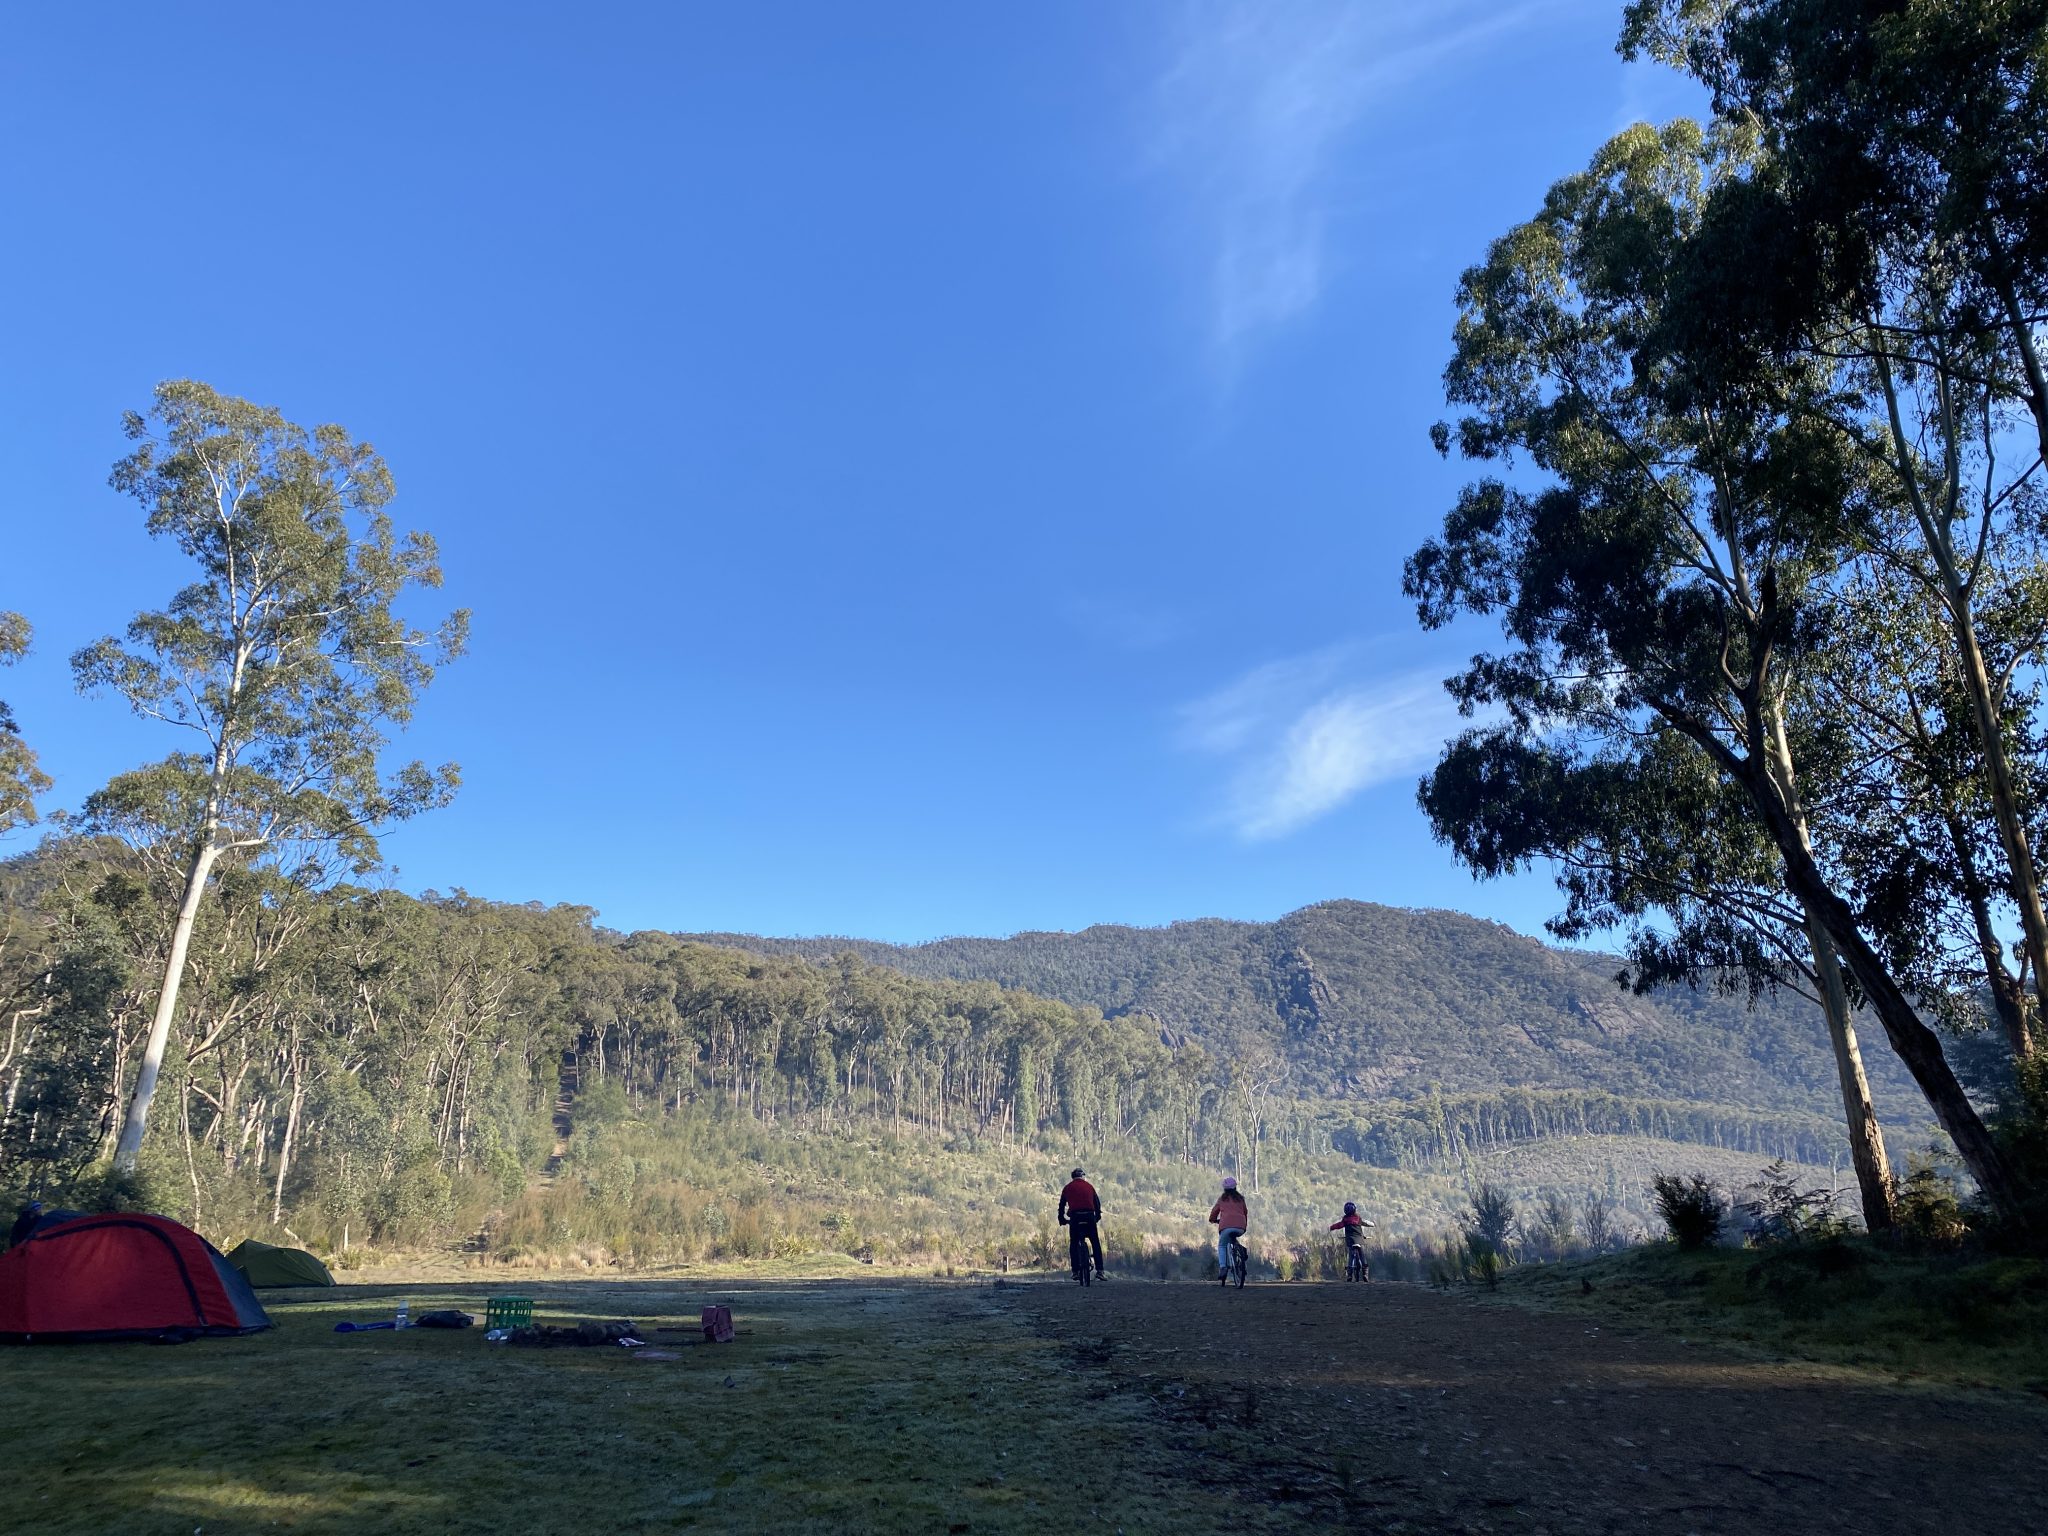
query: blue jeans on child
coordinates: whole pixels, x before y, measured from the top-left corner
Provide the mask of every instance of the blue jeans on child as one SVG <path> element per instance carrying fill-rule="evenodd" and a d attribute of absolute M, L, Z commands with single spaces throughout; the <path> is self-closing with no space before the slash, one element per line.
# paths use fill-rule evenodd
<path fill-rule="evenodd" d="M 1232 1239 L 1242 1237 L 1244 1228 L 1227 1227 L 1220 1230 L 1217 1245 L 1217 1255 L 1220 1274 L 1227 1273 L 1229 1265 L 1229 1244 Z"/>

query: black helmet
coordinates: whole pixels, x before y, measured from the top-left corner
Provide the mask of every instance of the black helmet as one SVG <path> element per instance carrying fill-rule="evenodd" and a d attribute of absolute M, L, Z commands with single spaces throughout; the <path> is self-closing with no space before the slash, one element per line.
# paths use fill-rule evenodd
<path fill-rule="evenodd" d="M 1349 1215 L 1356 1214 L 1357 1209 L 1354 1202 L 1348 1201 L 1344 1203 L 1344 1214 Z"/>
<path fill-rule="evenodd" d="M 1078 1167 L 1072 1170 L 1071 1178 L 1080 1180 L 1083 1176 L 1083 1170 Z"/>

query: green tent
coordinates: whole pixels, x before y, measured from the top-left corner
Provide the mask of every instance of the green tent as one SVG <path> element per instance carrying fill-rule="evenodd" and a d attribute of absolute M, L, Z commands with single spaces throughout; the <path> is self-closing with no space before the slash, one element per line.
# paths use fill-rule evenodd
<path fill-rule="evenodd" d="M 303 1250 L 275 1246 L 250 1239 L 244 1241 L 226 1255 L 229 1262 L 242 1271 L 251 1285 L 257 1287 L 331 1286 L 335 1283 L 330 1273 L 317 1257 Z"/>

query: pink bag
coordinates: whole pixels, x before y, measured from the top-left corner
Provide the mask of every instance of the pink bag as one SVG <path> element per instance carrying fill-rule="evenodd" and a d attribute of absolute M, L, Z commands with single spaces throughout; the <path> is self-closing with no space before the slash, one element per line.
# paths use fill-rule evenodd
<path fill-rule="evenodd" d="M 731 1342 L 735 1336 L 730 1308 L 723 1306 L 707 1306 L 701 1310 L 701 1323 L 705 1342 Z"/>

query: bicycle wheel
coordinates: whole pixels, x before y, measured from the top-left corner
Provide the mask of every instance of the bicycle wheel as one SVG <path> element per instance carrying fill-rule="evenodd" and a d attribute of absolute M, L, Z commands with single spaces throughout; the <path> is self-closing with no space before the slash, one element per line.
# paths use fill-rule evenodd
<path fill-rule="evenodd" d="M 1077 1241 L 1070 1245 L 1070 1263 L 1076 1283 L 1086 1286 L 1092 1283 L 1092 1263 L 1088 1246 L 1085 1242 Z"/>
<path fill-rule="evenodd" d="M 1248 1262 L 1248 1250 L 1239 1242 L 1232 1243 L 1231 1266 L 1231 1279 L 1234 1287 L 1240 1289 L 1245 1285 Z"/>

